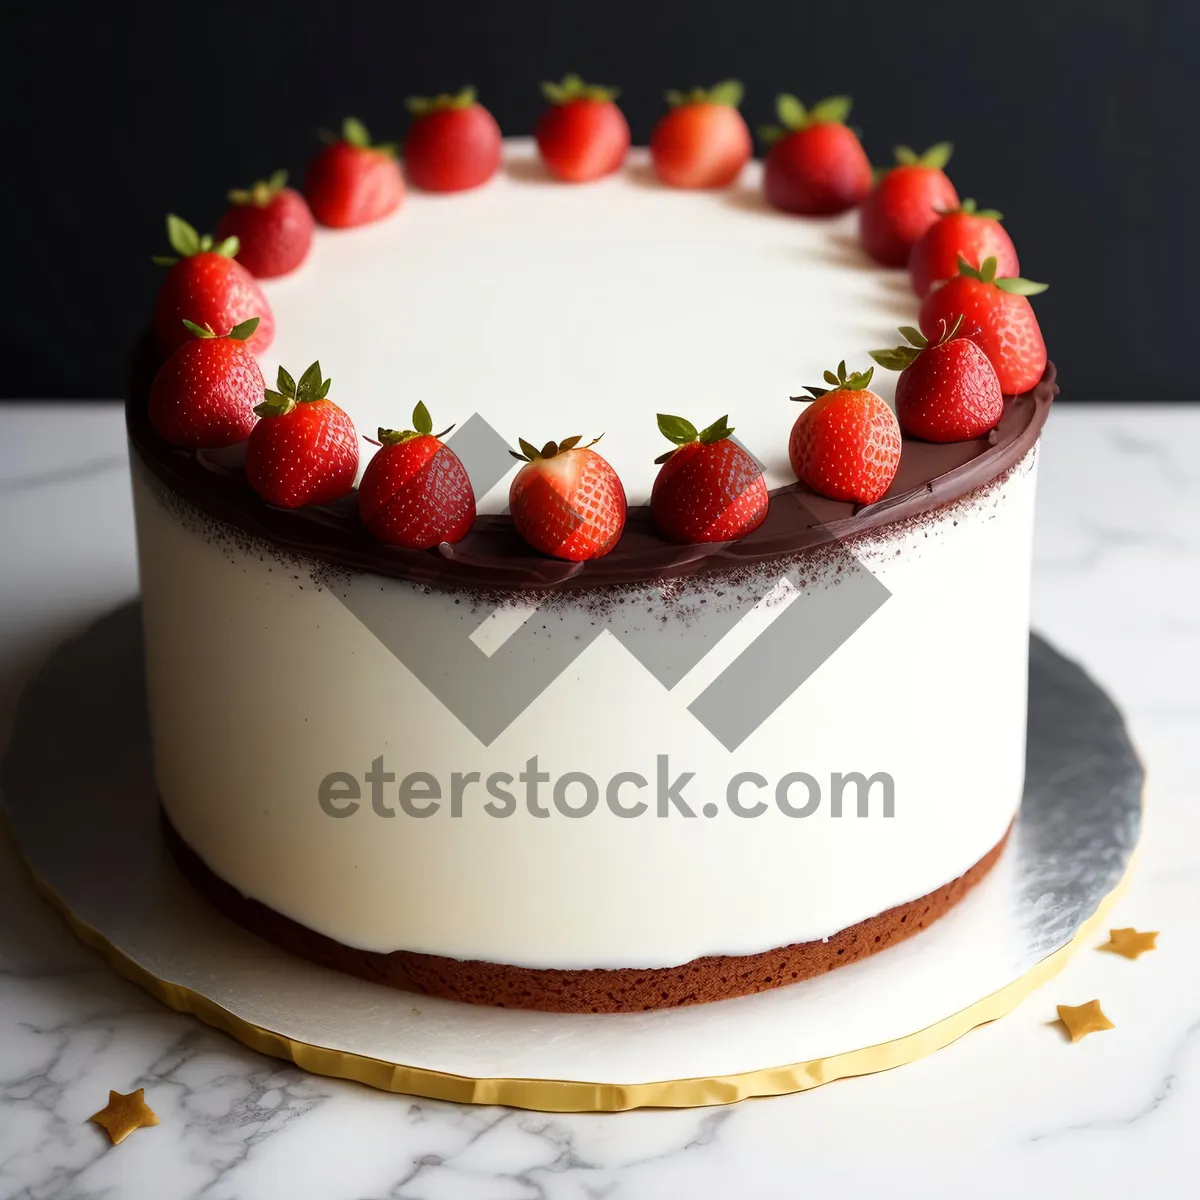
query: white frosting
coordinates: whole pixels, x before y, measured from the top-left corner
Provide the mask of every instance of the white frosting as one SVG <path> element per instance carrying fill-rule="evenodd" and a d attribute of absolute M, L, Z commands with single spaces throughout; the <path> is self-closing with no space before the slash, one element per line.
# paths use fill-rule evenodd
<path fill-rule="evenodd" d="M 914 523 L 890 528 L 855 547 L 893 596 L 736 750 L 727 750 L 687 708 L 717 674 L 793 603 L 820 637 L 846 599 L 814 554 L 801 592 L 784 587 L 731 630 L 672 690 L 662 686 L 607 629 L 491 745 L 483 745 L 310 569 L 214 529 L 135 478 L 150 700 L 159 791 L 174 826 L 215 872 L 250 897 L 350 946 L 379 951 L 403 949 L 534 967 L 664 967 L 709 954 L 744 954 L 826 936 L 955 879 L 999 841 L 1018 807 L 1023 777 L 1030 556 L 1035 475 L 1032 456 L 1001 483 Z M 785 399 L 843 356 L 856 368 L 916 310 L 901 276 L 869 266 L 855 245 L 853 218 L 811 222 L 773 214 L 756 199 L 757 167 L 732 193 L 680 193 L 649 184 L 642 156 L 625 174 L 579 188 L 543 181 L 520 144 L 508 147 L 508 169 L 483 190 L 455 196 L 411 195 L 395 218 L 359 231 L 319 232 L 311 260 L 295 277 L 267 285 L 280 332 L 263 365 L 283 361 L 295 375 L 317 356 L 361 432 L 404 424 L 419 399 L 446 425 L 478 411 L 510 439 L 598 433 L 634 504 L 646 501 L 661 443 L 653 414 L 673 411 L 704 423 L 728 411 L 741 439 L 765 462 L 771 486 L 790 482 L 785 443 L 797 409 Z M 683 792 L 696 817 L 619 819 L 603 803 L 585 819 L 532 816 L 521 800 L 505 820 L 486 815 L 479 786 L 467 791 L 461 817 L 378 817 L 366 802 L 351 817 L 329 817 L 317 800 L 321 779 L 338 770 L 361 777 L 382 754 L 386 770 L 430 772 L 448 793 L 452 772 L 519 773 L 532 755 L 552 778 L 579 770 L 604 783 L 619 771 L 655 779 L 658 755 L 695 776 Z M 438 612 L 458 613 L 485 654 L 495 654 L 519 623 L 520 613 L 472 611 L 464 598 L 366 576 L 414 641 Z M 814 816 L 738 818 L 728 810 L 725 784 L 741 770 L 775 781 L 792 771 L 811 773 L 826 792 Z M 877 789 L 867 817 L 828 815 L 832 772 L 890 773 L 896 815 L 884 818 Z M 645 622 L 669 632 L 688 616 L 651 589 L 638 599 Z M 549 644 L 584 599 L 566 596 L 535 615 Z M 481 507 L 501 510 L 507 487 L 500 483 Z M 397 812 L 397 784 L 387 785 L 386 804 Z"/>
<path fill-rule="evenodd" d="M 276 319 L 276 339 L 261 361 L 270 382 L 280 362 L 295 376 L 317 357 L 333 385 L 330 396 L 350 414 L 360 433 L 374 438 L 378 426 L 406 428 L 417 400 L 426 402 L 439 429 L 479 412 L 515 447 L 518 435 L 538 444 L 574 434 L 605 436 L 599 448 L 621 476 L 630 504 L 647 503 L 658 456 L 668 445 L 656 428 L 656 412 L 683 414 L 700 426 L 728 412 L 738 437 L 765 465 L 769 487 L 792 483 L 786 439 L 800 408 L 788 400 L 843 358 L 856 370 L 871 366 L 867 350 L 897 343 L 896 325 L 915 322 L 917 307 L 904 274 L 875 267 L 858 246 L 854 213 L 830 220 L 803 220 L 777 213 L 761 200 L 759 164 L 749 165 L 738 188 L 715 192 L 672 190 L 652 182 L 645 151 L 633 150 L 627 170 L 591 185 L 566 185 L 539 174 L 531 142 L 508 142 L 504 169 L 482 189 L 449 196 L 411 191 L 400 210 L 379 224 L 346 231 L 318 229 L 310 259 L 293 277 L 263 282 Z M 507 481 L 480 499 L 480 511 L 504 511 Z M 877 391 L 891 398 L 895 376 L 879 370 Z"/>
<path fill-rule="evenodd" d="M 873 542 L 866 561 L 893 596 L 734 752 L 726 751 L 688 711 L 688 704 L 786 605 L 760 605 L 670 692 L 606 631 L 491 746 L 482 746 L 336 596 L 300 569 L 182 522 L 140 481 L 136 494 L 157 775 L 164 806 L 181 834 L 216 873 L 250 896 L 345 944 L 378 951 L 405 949 L 537 967 L 665 967 L 702 955 L 748 953 L 828 935 L 960 876 L 999 840 L 1018 807 L 1023 775 L 1033 464 L 1029 460 L 1004 484 Z M 697 817 L 618 819 L 602 804 L 585 819 L 532 816 L 522 804 L 505 820 L 486 815 L 480 788 L 467 792 L 461 817 L 378 817 L 365 802 L 351 817 L 331 818 L 318 805 L 318 784 L 332 771 L 363 775 L 378 755 L 395 775 L 429 771 L 448 795 L 452 771 L 517 774 L 534 754 L 550 777 L 585 770 L 602 783 L 623 770 L 654 780 L 658 754 L 696 776 L 683 793 Z M 774 783 L 790 771 L 808 771 L 826 790 L 833 771 L 888 772 L 895 781 L 895 816 L 881 817 L 878 791 L 866 819 L 855 816 L 852 790 L 842 819 L 829 816 L 828 789 L 816 814 L 797 820 L 772 807 L 756 819 L 737 818 L 725 806 L 725 785 L 739 771 L 755 771 Z M 454 597 L 379 579 L 416 640 L 422 637 L 420 616 Z M 815 578 L 791 603 L 808 605 L 818 631 L 841 603 L 839 590 Z M 386 804 L 397 810 L 397 785 L 387 786 Z M 721 810 L 710 820 L 698 814 L 708 801 Z"/>

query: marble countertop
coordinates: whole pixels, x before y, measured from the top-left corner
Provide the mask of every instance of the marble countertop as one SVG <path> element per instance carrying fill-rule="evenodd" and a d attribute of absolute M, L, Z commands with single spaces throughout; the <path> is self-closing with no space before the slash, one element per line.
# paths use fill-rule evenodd
<path fill-rule="evenodd" d="M 295 1200 L 564 1200 L 771 1195 L 952 1197 L 1194 1195 L 1200 1078 L 1200 765 L 1193 750 L 1200 714 L 1200 472 L 1193 448 L 1200 438 L 1200 408 L 1058 406 L 1046 434 L 1041 468 L 1034 590 L 1034 625 L 1061 649 L 1082 661 L 1122 704 L 1149 769 L 1145 836 L 1133 879 L 1109 923 L 1161 930 L 1160 950 L 1135 962 L 1082 948 L 1064 972 L 1008 1016 L 911 1066 L 790 1096 L 703 1110 L 560 1116 L 414 1100 L 320 1077 L 260 1055 L 191 1019 L 169 1011 L 111 973 L 34 893 L 6 833 L 0 833 L 0 1199 Z M 0 739 L 23 685 L 60 641 L 136 593 L 136 568 L 121 415 L 116 405 L 0 406 Z M 115 1090 L 142 1088 L 162 1123 L 114 1148 L 88 1119 Z M 1056 1005 L 1100 998 L 1116 1029 L 1071 1046 L 1054 1023 Z"/>

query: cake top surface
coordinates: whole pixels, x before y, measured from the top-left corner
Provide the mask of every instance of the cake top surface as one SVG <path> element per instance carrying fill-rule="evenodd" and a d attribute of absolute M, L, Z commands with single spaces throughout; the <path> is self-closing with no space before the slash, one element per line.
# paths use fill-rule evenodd
<path fill-rule="evenodd" d="M 451 195 L 411 191 L 398 215 L 350 230 L 318 228 L 308 261 L 291 276 L 261 282 L 274 314 L 275 338 L 259 361 L 269 382 L 281 364 L 296 378 L 316 359 L 332 384 L 329 395 L 366 439 L 382 428 L 408 429 L 417 402 L 427 405 L 436 429 L 491 430 L 485 485 L 471 472 L 480 514 L 463 540 L 420 551 L 377 542 L 363 529 L 353 493 L 329 505 L 279 509 L 255 494 L 239 464 L 169 446 L 149 427 L 145 399 L 160 356 L 149 343 L 136 354 L 128 418 L 133 442 L 159 480 L 217 519 L 293 551 L 341 566 L 443 586 L 499 591 L 626 584 L 760 564 L 926 512 L 990 482 L 1022 458 L 1036 440 L 1056 389 L 1053 364 L 1032 391 L 1006 399 L 1002 419 L 988 436 L 943 445 L 905 438 L 898 470 L 885 496 L 868 506 L 826 498 L 797 480 L 788 460 L 788 436 L 804 405 L 789 401 L 843 359 L 852 372 L 870 366 L 869 350 L 895 345 L 897 325 L 915 323 L 918 307 L 905 273 L 876 266 L 860 247 L 855 212 L 832 218 L 799 218 L 772 210 L 762 197 L 762 165 L 753 161 L 729 190 L 693 191 L 665 187 L 655 179 L 646 149 L 634 149 L 622 170 L 584 186 L 564 185 L 548 176 L 530 139 L 507 140 L 500 172 L 484 187 Z M 657 427 L 659 413 L 683 416 L 700 429 L 727 414 L 736 438 L 760 462 L 772 497 L 767 519 L 738 541 L 682 545 L 668 542 L 656 531 L 647 507 L 660 455 L 671 447 Z M 506 513 L 518 438 L 539 445 L 573 436 L 603 437 L 598 449 L 618 473 L 628 498 L 628 521 L 614 551 L 586 563 L 549 558 L 522 541 Z M 877 369 L 871 388 L 891 402 L 896 376 Z M 374 451 L 363 443 L 359 474 Z"/>
<path fill-rule="evenodd" d="M 585 186 L 564 186 L 544 172 L 531 140 L 509 140 L 501 172 L 485 187 L 451 196 L 410 191 L 399 214 L 373 225 L 346 231 L 318 229 L 309 261 L 292 276 L 262 283 L 275 315 L 276 337 L 260 362 L 269 381 L 281 363 L 296 377 L 316 358 L 332 382 L 330 397 L 351 416 L 360 434 L 374 438 L 378 427 L 407 428 L 416 402 L 425 402 L 438 430 L 479 413 L 513 449 L 519 436 L 537 445 L 571 435 L 604 436 L 598 448 L 620 476 L 631 506 L 648 503 L 658 455 L 671 448 L 656 426 L 656 413 L 680 414 L 700 428 L 727 413 L 737 439 L 760 460 L 770 489 L 795 483 L 787 455 L 788 434 L 801 408 L 788 400 L 844 357 L 852 370 L 869 368 L 868 349 L 894 345 L 898 323 L 916 324 L 917 302 L 902 274 L 875 266 L 858 245 L 855 216 L 799 220 L 768 207 L 761 194 L 761 164 L 751 163 L 733 190 L 692 192 L 664 187 L 653 178 L 646 150 L 634 149 L 624 170 Z M 477 499 L 481 514 L 506 511 L 510 474 Z M 895 376 L 877 369 L 873 389 L 890 400 Z"/>

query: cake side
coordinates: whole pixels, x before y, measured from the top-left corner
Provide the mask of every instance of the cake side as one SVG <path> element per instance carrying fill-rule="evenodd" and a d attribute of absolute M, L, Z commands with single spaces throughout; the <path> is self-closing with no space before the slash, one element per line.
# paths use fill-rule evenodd
<path fill-rule="evenodd" d="M 466 595 L 360 572 L 326 573 L 323 564 L 290 556 L 165 495 L 148 471 L 134 472 L 157 776 L 164 809 L 181 838 L 215 874 L 245 896 L 342 945 L 378 954 L 402 951 L 534 969 L 665 969 L 703 957 L 750 955 L 829 937 L 963 877 L 999 843 L 1015 814 L 1022 785 L 1029 576 L 1035 465 L 1032 453 L 997 481 L 950 505 L 841 545 L 819 547 L 757 577 L 620 596 L 605 588 L 605 604 L 569 591 L 529 613 L 472 605 Z M 751 645 L 763 646 L 784 615 L 826 637 L 849 602 L 859 562 L 890 596 L 732 751 L 699 722 L 695 703 Z M 514 669 L 504 650 L 520 634 L 535 657 L 599 625 L 584 651 L 485 745 L 395 653 L 433 637 L 445 618 L 482 645 L 477 662 Z M 664 684 L 628 647 L 638 636 L 694 639 L 698 608 L 724 602 L 738 618 L 691 669 Z M 845 793 L 842 816 L 831 816 L 833 774 L 892 777 L 893 815 L 881 780 L 868 789 L 861 818 L 856 787 Z M 321 782 L 333 773 L 357 778 L 359 799 L 334 816 L 318 802 Z M 564 814 L 588 801 L 587 784 L 568 784 L 558 805 L 554 785 L 573 774 L 597 780 L 600 800 L 581 820 Z M 793 812 L 807 803 L 799 772 L 821 781 L 821 803 L 807 816 L 788 815 L 779 805 L 779 783 Z M 494 816 L 484 805 L 507 809 L 483 784 L 497 772 L 508 775 L 512 811 Z M 376 809 L 366 775 L 377 761 L 394 776 Z M 631 820 L 610 808 L 607 787 L 620 776 L 618 808 L 647 798 L 647 811 Z M 661 775 L 690 778 L 657 816 Z M 534 806 L 521 777 L 531 763 L 547 779 Z M 417 817 L 403 810 L 398 791 L 415 775 L 429 776 L 409 799 Z M 454 812 L 453 779 L 476 774 Z"/>

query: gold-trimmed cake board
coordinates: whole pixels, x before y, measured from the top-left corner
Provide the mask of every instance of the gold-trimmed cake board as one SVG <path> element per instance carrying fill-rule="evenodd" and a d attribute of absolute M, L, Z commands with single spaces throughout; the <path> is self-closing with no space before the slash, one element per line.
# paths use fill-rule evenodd
<path fill-rule="evenodd" d="M 1116 707 L 1082 670 L 1034 636 L 1030 653 L 1030 714 L 1025 797 L 1009 845 L 988 877 L 935 926 L 879 955 L 792 987 L 712 1004 L 638 1014 L 557 1014 L 491 1009 L 402 993 L 311 965 L 264 942 L 220 917 L 179 875 L 162 842 L 146 724 L 138 608 L 131 603 L 60 649 L 26 691 L 0 772 L 5 811 L 34 878 L 80 938 L 103 954 L 114 968 L 178 1011 L 191 1012 L 257 1050 L 293 1061 L 308 1070 L 417 1096 L 554 1111 L 611 1111 L 646 1106 L 690 1107 L 803 1090 L 838 1078 L 888 1069 L 920 1058 L 1008 1011 L 1061 968 L 1075 947 L 1095 934 L 1128 869 L 1140 828 L 1143 771 Z M 71 754 L 62 752 L 62 731 L 70 730 Z"/>

